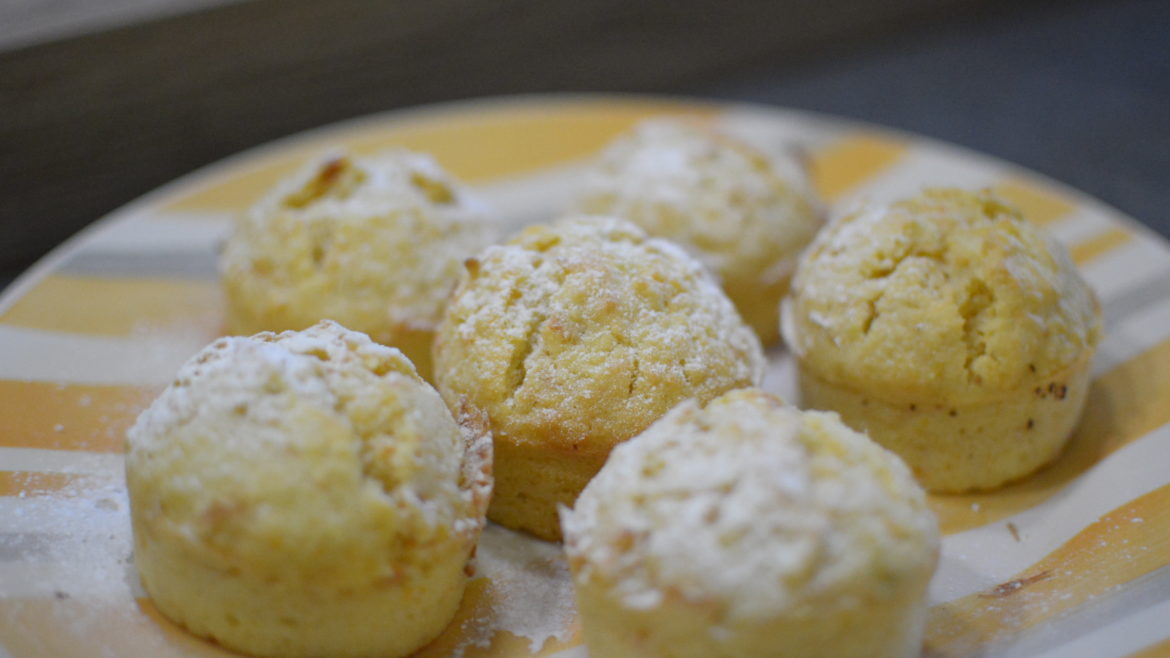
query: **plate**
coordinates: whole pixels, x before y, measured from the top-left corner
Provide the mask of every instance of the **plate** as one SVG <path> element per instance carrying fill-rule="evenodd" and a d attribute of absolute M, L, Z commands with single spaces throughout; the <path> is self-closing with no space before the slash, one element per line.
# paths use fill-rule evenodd
<path fill-rule="evenodd" d="M 1021 483 L 992 493 L 931 497 L 945 534 L 941 564 L 932 584 L 926 643 L 928 655 L 1121 655 L 1170 647 L 1170 433 L 1170 245 L 1135 222 L 1088 197 L 1003 162 L 918 137 L 782 109 L 640 97 L 538 96 L 465 102 L 378 115 L 305 133 L 212 165 L 120 209 L 61 246 L 9 288 L 0 304 L 0 644 L 12 657 L 113 655 L 214 656 L 227 653 L 184 633 L 157 614 L 134 575 L 122 460 L 123 432 L 187 357 L 221 333 L 224 310 L 216 278 L 216 251 L 232 217 L 307 158 L 341 146 L 363 154 L 396 145 L 427 152 L 497 206 L 511 228 L 550 219 L 564 208 L 588 159 L 612 137 L 651 115 L 684 115 L 720 126 L 767 150 L 798 149 L 807 156 L 814 185 L 828 203 L 844 205 L 859 197 L 891 199 L 930 184 L 993 188 L 1064 242 L 1102 301 L 1106 324 L 1085 416 L 1068 449 L 1054 465 Z M 454 624 L 420 655 L 515 656 L 544 655 L 583 656 L 569 582 L 558 547 L 490 526 L 481 546 L 478 575 Z M 772 351 L 766 389 L 791 394 L 792 366 L 783 350 Z"/>

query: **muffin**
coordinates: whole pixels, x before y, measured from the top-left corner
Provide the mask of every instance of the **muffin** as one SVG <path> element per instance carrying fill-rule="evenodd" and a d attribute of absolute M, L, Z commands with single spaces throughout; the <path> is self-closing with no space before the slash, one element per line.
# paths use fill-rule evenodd
<path fill-rule="evenodd" d="M 436 334 L 435 357 L 437 387 L 450 406 L 465 400 L 489 416 L 495 443 L 496 485 L 488 515 L 494 522 L 547 539 L 560 539 L 557 504 L 570 504 L 604 462 L 612 446 L 639 433 L 682 399 L 708 400 L 730 389 L 758 384 L 764 367 L 761 345 L 704 267 L 671 243 L 651 238 L 630 223 L 607 217 L 572 217 L 550 226 L 530 227 L 505 246 L 492 246 L 469 262 Z"/>
<path fill-rule="evenodd" d="M 747 388 L 719 396 L 703 408 L 694 400 L 683 402 L 636 438 L 615 448 L 607 464 L 582 492 L 573 511 L 562 510 L 566 551 L 573 576 L 584 639 L 592 656 L 629 656 L 714 657 L 795 656 L 856 657 L 917 656 L 921 647 L 927 586 L 939 557 L 938 530 L 922 491 L 900 459 L 842 423 L 835 413 L 802 412 L 761 391 Z"/>
<path fill-rule="evenodd" d="M 486 209 L 426 155 L 394 149 L 369 158 L 340 154 L 313 163 L 278 185 L 237 222 L 222 251 L 220 266 L 227 301 L 229 330 L 235 334 L 302 329 L 328 318 L 403 351 L 425 378 L 430 379 L 431 341 L 446 298 L 458 277 L 462 261 L 496 239 L 495 228 Z"/>
<path fill-rule="evenodd" d="M 714 271 L 739 312 L 766 345 L 778 339 L 778 304 L 786 291 L 799 252 L 810 243 L 821 224 L 814 200 L 794 159 L 770 158 L 736 139 L 695 123 L 662 119 L 645 122 L 610 145 L 587 176 L 577 208 L 587 213 L 610 214 L 631 220 L 652 235 L 677 241 Z"/>
<path fill-rule="evenodd" d="M 1100 336 L 1100 311 L 1094 294 L 1079 275 L 1064 248 L 991 193 L 929 188 L 918 196 L 883 207 L 860 208 L 835 220 L 817 239 L 800 262 L 784 317 L 784 334 L 797 359 L 803 406 L 837 411 L 847 423 L 900 455 L 929 490 L 942 492 L 983 491 L 1023 477 L 1055 458 L 1073 430 L 1084 405 L 1093 353 Z"/>
<path fill-rule="evenodd" d="M 458 425 L 441 399 L 397 350 L 377 345 L 364 336 L 325 321 L 305 331 L 219 339 L 192 358 L 129 431 L 126 473 L 134 535 L 134 559 L 143 585 L 162 614 L 194 633 L 237 651 L 259 656 L 403 656 L 439 635 L 459 606 L 490 493 L 490 436 L 482 419 L 469 414 Z"/>

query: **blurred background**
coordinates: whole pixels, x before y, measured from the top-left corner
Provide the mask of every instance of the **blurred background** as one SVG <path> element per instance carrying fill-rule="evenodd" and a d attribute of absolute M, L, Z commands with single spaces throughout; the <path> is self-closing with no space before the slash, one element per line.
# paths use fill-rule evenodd
<path fill-rule="evenodd" d="M 359 115 L 432 102 L 502 94 L 575 91 L 657 93 L 756 102 L 835 114 L 939 138 L 1013 161 L 1095 196 L 1170 236 L 1170 0 L 1044 2 L 1037 0 L 752 0 L 713 2 L 682 0 L 338 0 L 0 0 L 0 288 L 58 243 L 106 213 L 167 181 L 243 149 L 295 132 Z"/>

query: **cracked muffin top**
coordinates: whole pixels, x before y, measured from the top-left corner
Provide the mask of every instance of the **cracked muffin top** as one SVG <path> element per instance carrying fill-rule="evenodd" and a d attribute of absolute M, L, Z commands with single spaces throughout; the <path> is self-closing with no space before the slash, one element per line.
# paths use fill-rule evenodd
<path fill-rule="evenodd" d="M 1092 351 L 1100 336 L 1100 312 L 1095 296 L 1076 269 L 1063 246 L 1021 216 L 1019 211 L 989 193 L 937 188 L 884 207 L 862 207 L 833 221 L 802 257 L 783 316 L 785 338 L 806 368 L 834 384 L 868 389 L 881 384 L 880 396 L 892 401 L 928 394 L 958 402 L 1015 391 L 1034 380 L 1041 381 L 1071 366 Z"/>
<path fill-rule="evenodd" d="M 668 241 L 652 238 L 631 223 L 606 216 L 569 217 L 549 226 L 531 226 L 506 245 L 490 247 L 469 262 L 437 332 L 435 355 L 436 384 L 450 405 L 462 396 L 489 415 L 496 440 L 550 445 L 577 452 L 606 454 L 612 445 L 637 434 L 680 401 L 692 397 L 704 402 L 730 389 L 759 384 L 764 364 L 760 343 L 711 276 L 696 260 Z"/>

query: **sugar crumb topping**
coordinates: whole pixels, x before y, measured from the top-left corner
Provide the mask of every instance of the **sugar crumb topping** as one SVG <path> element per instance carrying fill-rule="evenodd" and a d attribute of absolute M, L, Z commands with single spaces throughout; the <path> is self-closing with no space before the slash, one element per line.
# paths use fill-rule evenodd
<path fill-rule="evenodd" d="M 643 122 L 608 146 L 585 178 L 577 207 L 584 212 L 610 214 L 627 217 L 652 234 L 678 240 L 723 279 L 767 279 L 786 275 L 791 270 L 782 266 L 812 239 L 820 223 L 809 193 L 801 181 L 782 172 L 800 169 L 779 154 L 764 154 L 737 139 L 697 123 L 673 119 L 654 119 Z"/>
<path fill-rule="evenodd" d="M 479 529 L 486 500 L 491 435 L 458 426 L 435 391 L 418 376 L 410 362 L 395 349 L 373 343 L 368 337 L 325 321 L 305 331 L 218 339 L 181 367 L 175 380 L 141 416 L 128 433 L 127 477 L 133 491 L 152 491 L 139 504 L 162 505 L 167 522 L 206 542 L 259 561 L 277 541 L 291 560 L 302 559 L 306 565 L 353 559 L 343 570 L 363 574 L 362 560 L 385 561 L 386 545 L 426 543 L 456 533 L 470 540 Z"/>
<path fill-rule="evenodd" d="M 580 565 L 578 577 L 613 582 L 627 607 L 652 608 L 673 592 L 695 603 L 713 604 L 723 618 L 754 618 L 801 612 L 803 606 L 850 605 L 854 600 L 887 597 L 900 580 L 931 571 L 938 552 L 937 528 L 922 491 L 901 461 L 863 436 L 846 428 L 834 414 L 800 411 L 759 390 L 746 389 L 725 394 L 702 408 L 692 400 L 681 404 L 639 436 L 615 449 L 602 472 L 585 488 L 574 509 L 561 512 L 569 560 Z"/>

